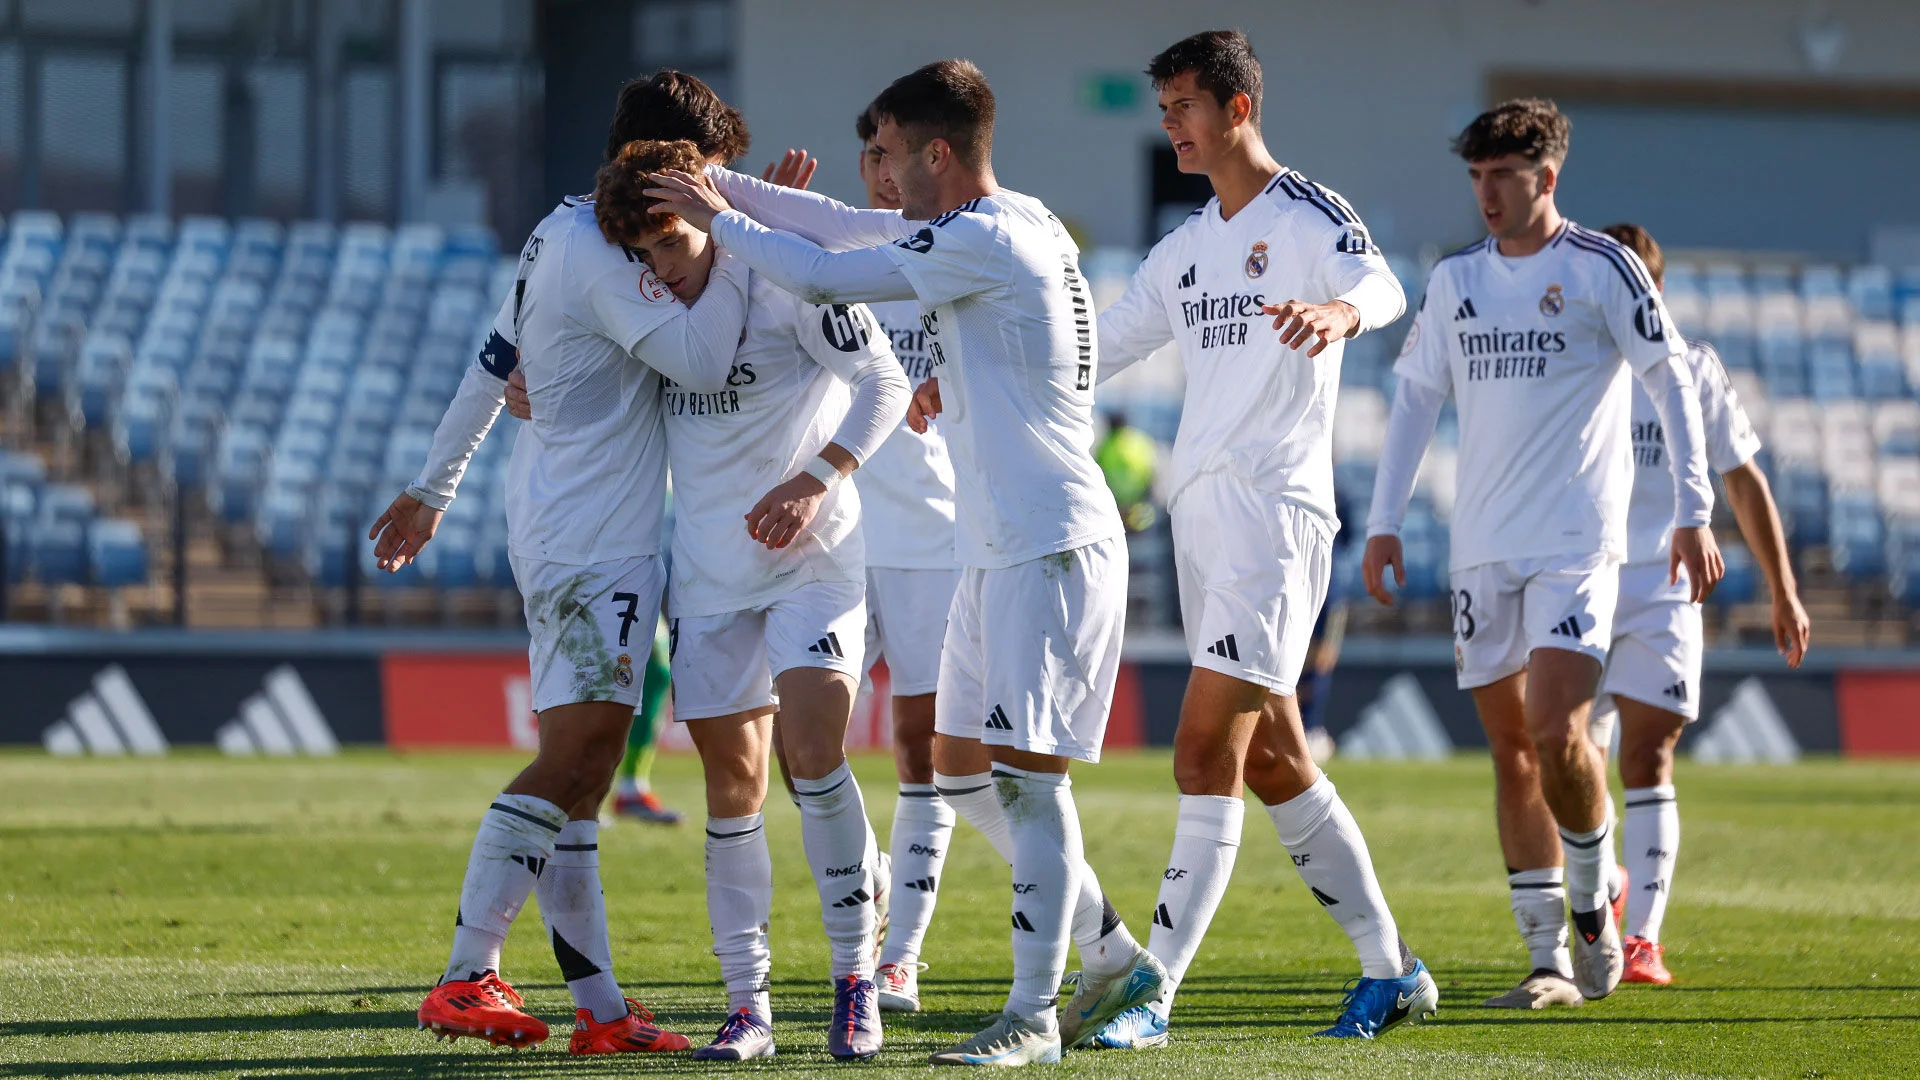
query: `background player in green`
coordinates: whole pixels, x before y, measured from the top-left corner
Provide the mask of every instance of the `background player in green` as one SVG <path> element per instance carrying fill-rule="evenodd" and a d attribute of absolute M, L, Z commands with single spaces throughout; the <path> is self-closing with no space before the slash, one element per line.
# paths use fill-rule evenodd
<path fill-rule="evenodd" d="M 666 806 L 651 788 L 650 777 L 656 754 L 657 742 L 671 685 L 666 622 L 660 619 L 646 664 L 641 702 L 629 732 L 627 748 L 618 770 L 615 787 L 614 810 L 616 814 L 656 824 L 677 825 L 683 822 L 683 814 Z"/>

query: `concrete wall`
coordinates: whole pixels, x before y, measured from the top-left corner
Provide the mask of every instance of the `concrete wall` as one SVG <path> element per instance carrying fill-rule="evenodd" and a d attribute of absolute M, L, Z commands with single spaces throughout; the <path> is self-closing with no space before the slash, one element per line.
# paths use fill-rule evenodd
<path fill-rule="evenodd" d="M 977 61 L 992 79 L 1001 105 L 996 160 L 1003 183 L 1039 197 L 1102 244 L 1146 243 L 1147 146 L 1159 137 L 1157 115 L 1142 77 L 1138 107 L 1122 115 L 1091 113 L 1080 100 L 1090 73 L 1137 73 L 1154 52 L 1185 34 L 1213 26 L 1238 26 L 1250 35 L 1266 69 L 1265 131 L 1276 157 L 1347 194 L 1389 249 L 1406 252 L 1469 241 L 1480 232 L 1459 165 L 1446 151 L 1447 138 L 1486 103 L 1488 72 L 1504 70 L 1781 80 L 1820 79 L 1920 84 L 1920 3 L 1831 0 L 1365 0 L 1312 4 L 1274 0 L 1218 0 L 1204 5 L 1046 0 L 977 0 L 973 3 L 860 0 L 737 0 L 738 100 L 754 128 L 756 166 L 786 145 L 804 145 L 827 159 L 815 186 L 844 198 L 858 197 L 851 118 L 890 79 L 928 60 L 961 54 Z M 1829 76 L 1817 75 L 1804 55 L 1801 30 L 1838 27 L 1844 43 Z M 1581 142 L 1577 123 L 1567 183 L 1579 185 Z M 1670 179 L 1650 158 L 1647 179 Z M 1870 157 L 1849 159 L 1848 168 L 1874 168 Z"/>

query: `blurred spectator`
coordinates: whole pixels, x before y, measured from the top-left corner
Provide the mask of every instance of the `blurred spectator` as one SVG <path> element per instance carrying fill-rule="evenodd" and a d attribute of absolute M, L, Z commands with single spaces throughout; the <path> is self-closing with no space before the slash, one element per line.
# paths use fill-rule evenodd
<path fill-rule="evenodd" d="M 1095 451 L 1095 457 L 1116 500 L 1128 532 L 1140 532 L 1151 526 L 1157 518 L 1157 511 L 1149 499 L 1157 469 L 1158 448 L 1151 436 L 1128 424 L 1125 414 L 1117 411 L 1108 415 L 1108 430 Z"/>

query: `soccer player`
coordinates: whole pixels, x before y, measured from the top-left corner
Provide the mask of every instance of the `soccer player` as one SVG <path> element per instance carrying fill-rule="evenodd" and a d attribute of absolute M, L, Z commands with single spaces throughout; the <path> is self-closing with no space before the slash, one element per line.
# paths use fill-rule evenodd
<path fill-rule="evenodd" d="M 498 975 L 501 946 L 528 893 L 534 890 L 577 1010 L 570 1050 L 579 1054 L 687 1049 L 686 1037 L 661 1031 L 644 1008 L 623 996 L 614 976 L 598 867 L 597 814 L 613 778 L 640 691 L 632 664 L 635 613 L 657 611 L 666 578 L 658 547 L 667 470 L 658 373 L 686 385 L 721 391 L 746 312 L 746 274 L 727 263 L 717 266 L 701 302 L 688 308 L 659 279 L 602 237 L 592 202 L 568 198 L 538 225 L 522 252 L 515 289 L 503 304 L 490 337 L 447 408 L 421 475 L 377 520 L 370 532 L 379 566 L 393 572 L 412 560 L 431 539 L 475 448 L 497 418 L 509 373 L 524 370 L 533 411 L 508 468 L 509 553 L 531 636 L 532 706 L 539 716 L 540 746 L 534 761 L 490 803 L 474 842 L 456 917 L 452 952 L 441 981 L 418 1009 L 421 1026 L 516 1047 L 543 1041 L 549 1030 Z"/>
<path fill-rule="evenodd" d="M 841 481 L 878 449 L 904 416 L 911 388 L 871 314 L 859 305 L 806 303 L 757 274 L 750 283 L 747 326 L 723 388 L 716 394 L 663 382 L 662 401 L 676 499 L 669 603 L 676 719 L 687 724 L 708 775 L 708 911 L 732 1015 L 700 1057 L 738 1059 L 772 1055 L 767 929 L 772 899 L 771 861 L 763 826 L 771 720 L 776 700 L 809 863 L 831 946 L 835 1009 L 827 1043 L 835 1058 L 869 1058 L 882 1047 L 874 975 L 876 860 L 863 800 L 844 755 L 844 739 L 859 679 L 866 618 L 859 495 Z M 706 234 L 654 208 L 648 175 L 663 170 L 697 172 L 705 163 L 690 142 L 630 144 L 604 172 L 596 197 L 604 228 L 687 302 L 698 299 L 718 250 Z"/>
<path fill-rule="evenodd" d="M 923 943 L 934 912 L 938 887 L 956 818 L 934 786 L 933 747 L 941 643 L 958 577 L 954 554 L 954 472 L 943 434 L 933 429 L 919 435 L 902 423 L 858 473 L 867 561 L 867 608 L 866 653 L 869 667 L 884 654 L 891 681 L 894 755 L 899 788 L 890 841 L 891 869 L 890 913 L 876 975 L 881 1009 L 910 1012 L 919 1010 L 918 974 Z M 918 305 L 911 299 L 872 303 L 871 309 L 911 385 L 916 386 L 934 374 Z M 882 180 L 876 121 L 864 110 L 854 124 L 862 148 L 858 167 L 870 208 L 898 210 L 901 202 L 894 184 Z"/>
<path fill-rule="evenodd" d="M 1591 738 L 1604 755 L 1615 719 L 1620 725 L 1619 767 L 1626 793 L 1620 840 L 1627 874 L 1623 981 L 1664 985 L 1673 980 L 1664 963 L 1659 931 L 1670 895 L 1680 836 L 1679 814 L 1673 782 L 1673 754 L 1685 725 L 1698 718 L 1704 636 L 1700 607 L 1666 573 L 1673 490 L 1658 416 L 1645 392 L 1634 392 L 1631 417 L 1635 471 L 1627 524 L 1627 550 L 1599 705 L 1595 708 Z M 1808 647 L 1811 624 L 1799 598 L 1780 519 L 1766 479 L 1754 458 L 1761 444 L 1714 349 L 1704 342 L 1690 339 L 1685 358 L 1700 400 L 1709 465 L 1720 474 L 1740 528 L 1770 585 L 1775 642 L 1790 667 L 1798 668 Z M 1639 255 L 1657 290 L 1663 287 L 1664 256 L 1649 232 L 1634 224 L 1617 224 L 1602 231 Z"/>
<path fill-rule="evenodd" d="M 1328 1036 L 1368 1038 L 1438 1005 L 1435 981 L 1399 938 L 1358 825 L 1310 753 L 1295 692 L 1329 583 L 1338 517 L 1333 493 L 1332 428 L 1344 340 L 1398 319 L 1406 306 L 1401 288 L 1347 200 L 1273 160 L 1260 133 L 1262 69 L 1247 39 L 1237 31 L 1209 31 L 1180 40 L 1147 65 L 1180 170 L 1208 176 L 1216 195 L 1152 248 L 1124 294 L 1098 318 L 1104 379 L 1175 341 L 1186 371 L 1186 395 L 1167 486 L 1183 623 L 1193 665 L 1174 740 L 1174 771 L 1181 797 L 1172 853 L 1160 887 L 1149 948 L 1170 973 L 1167 991 L 1158 1001 L 1119 1017 L 1095 1038 L 1100 1045 L 1132 1048 L 1165 1043 L 1172 994 L 1197 952 L 1231 875 L 1241 837 L 1244 783 L 1260 798 L 1310 893 L 1351 938 L 1363 972 Z"/>
<path fill-rule="evenodd" d="M 898 186 L 902 211 L 857 210 L 814 194 L 770 187 L 734 173 L 659 176 L 666 208 L 702 227 L 744 262 L 810 300 L 842 302 L 918 299 L 937 377 L 918 389 L 908 416 L 917 430 L 950 405 L 944 425 L 954 463 L 958 558 L 962 567 L 941 656 L 934 754 L 936 785 L 961 816 L 976 824 L 1011 862 L 1014 981 L 1005 1012 L 982 1032 L 931 1057 L 938 1064 L 1011 1065 L 1058 1060 L 1066 1019 L 1096 1029 L 1117 1013 L 1157 995 L 1165 972 L 1124 930 L 1087 869 L 1067 772 L 1070 761 L 1098 761 L 1118 667 L 1124 620 L 1126 554 L 1117 509 L 1092 458 L 1092 389 L 1098 366 L 1091 298 L 1067 230 L 1038 200 L 1000 188 L 990 164 L 994 98 L 979 70 L 967 61 L 943 59 L 895 80 L 873 103 L 881 172 Z M 1080 944 L 1085 976 L 1063 1018 L 1054 1008 L 1070 937 Z M 715 183 L 723 183 L 741 210 L 730 209 Z M 754 218 L 812 236 L 767 229 Z"/>
<path fill-rule="evenodd" d="M 640 708 L 635 714 L 625 753 L 617 771 L 614 798 L 615 813 L 654 824 L 677 825 L 683 821 L 683 815 L 665 805 L 652 789 L 650 779 L 671 682 L 668 652 L 668 631 L 664 619 L 657 620 L 656 634 L 646 662 Z"/>
<path fill-rule="evenodd" d="M 1404 583 L 1400 525 L 1422 455 L 1448 393 L 1459 403 L 1461 437 L 1451 543 L 1451 590 L 1458 684 L 1471 692 L 1494 754 L 1499 829 L 1516 923 L 1529 948 L 1532 970 L 1514 990 L 1488 1001 L 1493 1006 L 1536 1008 L 1607 996 L 1620 980 L 1624 951 L 1609 909 L 1611 815 L 1603 761 L 1587 736 L 1588 715 L 1612 634 L 1633 478 L 1629 381 L 1638 378 L 1658 413 L 1676 482 L 1669 582 L 1685 581 L 1690 600 L 1704 600 L 1724 570 L 1709 527 L 1712 503 L 1700 409 L 1681 341 L 1642 261 L 1630 248 L 1563 218 L 1553 200 L 1569 143 L 1569 123 L 1550 101 L 1508 100 L 1473 120 L 1452 144 L 1464 160 L 1489 237 L 1438 261 L 1396 367 L 1399 379 L 1373 495 L 1362 573 L 1370 595 L 1387 605 L 1386 568 Z M 1569 905 L 1576 934 L 1569 957 L 1566 924 Z"/>

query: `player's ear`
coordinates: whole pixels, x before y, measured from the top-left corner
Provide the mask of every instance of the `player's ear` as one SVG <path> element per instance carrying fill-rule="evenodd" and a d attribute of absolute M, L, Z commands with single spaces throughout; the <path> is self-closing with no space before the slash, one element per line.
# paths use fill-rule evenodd
<path fill-rule="evenodd" d="M 1556 192 L 1560 165 L 1550 160 L 1543 160 L 1539 166 L 1540 180 L 1540 194 L 1550 196 Z"/>
<path fill-rule="evenodd" d="M 923 152 L 927 155 L 927 162 L 931 172 L 940 173 L 953 158 L 953 151 L 949 142 L 940 136 L 929 139 Z"/>
<path fill-rule="evenodd" d="M 1236 92 L 1229 100 L 1227 104 L 1231 126 L 1238 126 L 1250 120 L 1252 109 L 1251 96 L 1244 92 Z"/>

